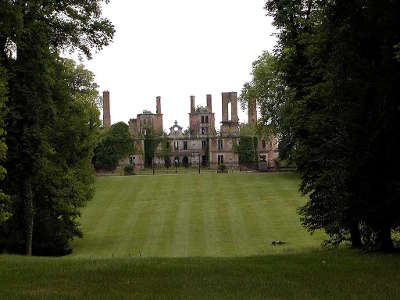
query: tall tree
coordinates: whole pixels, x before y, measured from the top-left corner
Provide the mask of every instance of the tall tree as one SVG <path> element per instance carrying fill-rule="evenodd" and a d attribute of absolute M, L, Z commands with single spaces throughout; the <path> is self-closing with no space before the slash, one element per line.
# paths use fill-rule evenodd
<path fill-rule="evenodd" d="M 37 131 L 29 131 L 40 135 L 41 152 L 35 156 L 34 169 L 28 170 L 9 167 L 10 171 L 5 185 L 13 198 L 13 209 L 14 215 L 2 227 L 2 242 L 0 247 L 9 251 L 19 253 L 24 252 L 27 225 L 26 203 L 19 201 L 20 195 L 14 193 L 22 181 L 20 172 L 30 178 L 32 203 L 34 215 L 28 215 L 33 222 L 32 233 L 32 253 L 38 255 L 62 255 L 70 252 L 69 242 L 73 237 L 81 235 L 77 219 L 80 214 L 79 210 L 93 195 L 94 174 L 91 165 L 91 159 L 97 140 L 98 131 L 100 124 L 96 100 L 98 96 L 97 87 L 93 82 L 93 74 L 84 70 L 81 66 L 77 67 L 70 61 L 56 58 L 50 61 L 47 69 L 51 77 L 51 84 L 47 86 L 50 97 L 42 97 L 41 106 L 47 99 L 45 115 L 41 115 Z M 21 154 L 17 151 L 23 151 L 27 156 L 36 149 L 30 144 L 19 145 L 18 137 L 14 136 L 13 126 L 10 126 L 10 135 L 6 136 L 10 149 L 18 149 L 9 155 L 7 165 L 18 164 Z M 13 122 L 15 115 L 10 115 L 9 122 Z M 11 113 L 15 112 L 11 105 Z"/>
<path fill-rule="evenodd" d="M 93 159 L 95 168 L 98 170 L 105 170 L 112 171 L 116 169 L 119 161 L 130 154 L 132 154 L 134 150 L 134 141 L 129 131 L 129 126 L 123 122 L 119 122 L 112 125 L 110 129 L 102 132 L 100 138 L 99 142 L 96 147 L 94 154 L 95 154 Z"/>
<path fill-rule="evenodd" d="M 2 166 L 6 158 L 7 147 L 4 140 L 5 136 L 4 123 L 4 119 L 6 96 L 6 77 L 3 70 L 0 65 L 0 181 L 4 180 L 6 173 L 6 169 Z M 8 198 L 0 187 L 0 224 L 9 218 L 10 214 L 9 205 L 9 196 Z"/>
<path fill-rule="evenodd" d="M 39 183 L 44 176 L 52 172 L 48 165 L 49 159 L 55 153 L 53 142 L 49 135 L 52 127 L 62 116 L 62 111 L 58 111 L 56 93 L 58 81 L 53 78 L 61 74 L 57 71 L 57 53 L 61 50 L 77 50 L 90 58 L 94 47 L 99 50 L 111 41 L 114 31 L 113 27 L 109 21 L 101 17 L 101 6 L 104 1 L 85 1 L 81 0 L 71 1 L 46 1 L 20 0 L 16 1 L 1 1 L 1 14 L 4 18 L 0 28 L 0 40 L 1 64 L 7 68 L 9 90 L 9 112 L 7 116 L 7 143 L 10 155 L 7 160 L 7 165 L 9 176 L 7 187 L 15 207 L 15 217 L 23 220 L 23 232 L 22 236 L 13 235 L 15 241 L 10 243 L 21 249 L 20 243 L 25 244 L 25 253 L 31 256 L 36 213 L 40 203 L 49 199 L 56 201 L 51 194 L 41 194 Z"/>
<path fill-rule="evenodd" d="M 243 108 L 249 105 L 252 101 L 256 101 L 257 106 L 260 108 L 260 117 L 258 121 L 257 128 L 259 132 L 267 135 L 272 134 L 278 137 L 279 145 L 279 156 L 283 159 L 292 159 L 292 151 L 294 148 L 294 143 L 289 118 L 285 115 L 289 113 L 288 104 L 288 89 L 282 77 L 282 73 L 279 68 L 279 60 L 277 56 L 266 51 L 253 63 L 252 74 L 252 80 L 244 84 L 239 100 L 240 100 Z"/>
<path fill-rule="evenodd" d="M 354 246 L 371 244 L 385 250 L 392 248 L 391 231 L 399 226 L 399 176 L 395 171 L 400 164 L 396 154 L 399 137 L 399 87 L 399 63 L 396 59 L 395 48 L 399 41 L 399 23 L 400 3 L 393 1 L 299 1 L 267 0 L 266 8 L 274 18 L 275 24 L 279 29 L 279 44 L 276 51 L 284 81 L 288 88 L 288 102 L 289 113 L 285 115 L 289 120 L 295 142 L 297 166 L 302 177 L 301 192 L 310 195 L 310 200 L 300 212 L 303 224 L 311 231 L 324 229 L 337 243 L 350 236 Z"/>

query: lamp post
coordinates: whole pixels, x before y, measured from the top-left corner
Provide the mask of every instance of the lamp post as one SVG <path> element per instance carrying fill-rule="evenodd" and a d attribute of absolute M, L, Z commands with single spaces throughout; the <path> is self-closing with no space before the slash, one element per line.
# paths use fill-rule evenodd
<path fill-rule="evenodd" d="M 200 160 L 200 152 L 199 155 L 199 160 L 198 158 L 199 162 L 198 169 L 199 175 L 201 173 Z"/>
<path fill-rule="evenodd" d="M 194 158 L 197 154 L 198 156 L 198 172 L 200 175 L 201 170 L 200 169 L 200 157 L 201 153 L 199 152 L 193 152 L 192 154 Z"/>

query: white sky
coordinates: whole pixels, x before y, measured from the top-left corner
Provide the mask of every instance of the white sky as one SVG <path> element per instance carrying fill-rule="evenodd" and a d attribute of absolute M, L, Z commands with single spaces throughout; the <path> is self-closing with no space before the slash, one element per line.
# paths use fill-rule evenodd
<path fill-rule="evenodd" d="M 95 54 L 92 60 L 83 62 L 96 76 L 96 81 L 100 86 L 100 91 L 110 90 L 112 123 L 123 121 L 127 123 L 130 118 L 134 118 L 145 109 L 155 112 L 156 96 L 162 96 L 162 112 L 164 116 L 164 128 L 167 132 L 175 120 L 185 128 L 189 125 L 188 116 L 190 109 L 190 95 L 196 95 L 196 105 L 206 105 L 206 94 L 212 94 L 217 129 L 221 120 L 221 92 L 237 91 L 239 95 L 244 83 L 250 80 L 252 62 L 265 50 L 272 50 L 276 40 L 272 35 L 275 31 L 263 7 L 266 0 L 116 0 L 112 0 L 110 4 L 104 7 L 104 16 L 110 19 L 116 28 L 116 32 L 113 43 L 99 53 Z M 240 122 L 247 122 L 247 112 L 239 112 Z"/>

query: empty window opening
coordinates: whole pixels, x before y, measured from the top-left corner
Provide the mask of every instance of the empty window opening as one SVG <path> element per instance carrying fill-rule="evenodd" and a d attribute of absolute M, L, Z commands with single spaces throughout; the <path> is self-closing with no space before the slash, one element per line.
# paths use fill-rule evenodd
<path fill-rule="evenodd" d="M 218 140 L 218 150 L 223 150 L 223 140 Z"/>
<path fill-rule="evenodd" d="M 224 159 L 223 155 L 218 155 L 218 163 L 219 165 L 224 163 Z"/>
<path fill-rule="evenodd" d="M 202 149 L 205 150 L 206 148 L 206 141 L 202 141 Z"/>
<path fill-rule="evenodd" d="M 187 141 L 184 141 L 184 145 L 183 146 L 184 150 L 187 150 L 188 149 L 188 145 Z"/>
<path fill-rule="evenodd" d="M 207 165 L 207 157 L 208 156 L 204 155 L 202 157 L 202 165 L 205 166 Z"/>
<path fill-rule="evenodd" d="M 180 142 L 176 141 L 174 143 L 174 150 L 179 150 L 179 143 Z"/>

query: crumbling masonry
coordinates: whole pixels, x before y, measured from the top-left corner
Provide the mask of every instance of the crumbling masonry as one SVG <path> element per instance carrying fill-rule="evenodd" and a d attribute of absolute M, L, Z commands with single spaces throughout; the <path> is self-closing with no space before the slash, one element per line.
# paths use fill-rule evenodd
<path fill-rule="evenodd" d="M 178 161 L 182 165 L 196 165 L 200 164 L 215 169 L 222 163 L 231 169 L 239 169 L 239 163 L 238 146 L 240 142 L 240 127 L 238 113 L 237 92 L 222 93 L 222 120 L 219 134 L 217 134 L 215 126 L 215 115 L 212 109 L 212 96 L 207 94 L 207 107 L 200 106 L 196 107 L 195 96 L 190 97 L 189 129 L 184 132 L 177 122 L 169 129 L 169 133 L 164 133 L 163 126 L 163 116 L 161 108 L 161 97 L 156 97 L 156 113 L 145 111 L 129 121 L 129 130 L 135 140 L 135 149 L 130 158 L 135 162 L 136 167 L 141 168 L 145 167 L 145 140 L 149 135 L 160 141 L 154 152 L 151 163 L 160 166 Z M 262 170 L 275 167 L 275 160 L 277 156 L 277 143 L 276 138 L 264 138 L 260 136 L 258 140 L 256 152 L 258 162 L 257 167 Z M 110 95 L 107 90 L 103 95 L 104 99 L 104 128 L 109 127 L 111 123 L 110 112 Z M 255 101 L 248 104 L 248 125 L 254 125 L 257 121 L 257 113 Z"/>

